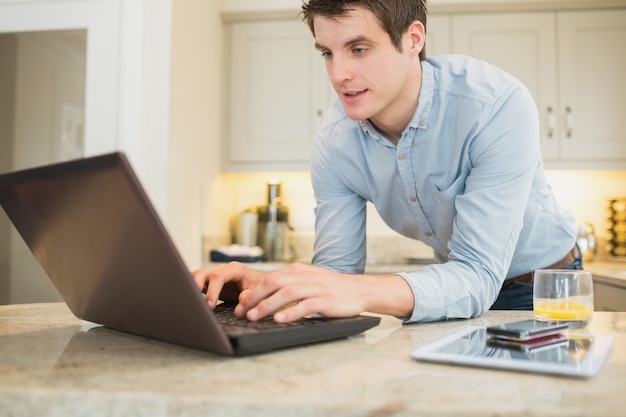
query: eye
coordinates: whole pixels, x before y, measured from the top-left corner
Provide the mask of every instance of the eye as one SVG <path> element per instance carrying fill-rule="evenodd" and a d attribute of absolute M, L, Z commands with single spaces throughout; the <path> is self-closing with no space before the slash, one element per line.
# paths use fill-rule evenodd
<path fill-rule="evenodd" d="M 332 58 L 332 53 L 328 51 L 323 51 L 322 50 L 321 55 L 324 59 L 328 59 Z"/>
<path fill-rule="evenodd" d="M 367 52 L 367 48 L 364 48 L 360 47 L 358 48 L 353 48 L 352 51 L 354 54 L 359 55 L 365 54 Z"/>

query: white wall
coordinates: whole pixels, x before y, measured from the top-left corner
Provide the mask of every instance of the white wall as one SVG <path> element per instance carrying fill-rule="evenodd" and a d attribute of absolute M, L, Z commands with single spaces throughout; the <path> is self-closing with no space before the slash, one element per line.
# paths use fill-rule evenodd
<path fill-rule="evenodd" d="M 546 176 L 555 193 L 557 200 L 574 214 L 579 224 L 583 222 L 590 222 L 594 225 L 597 236 L 606 238 L 608 226 L 607 217 L 608 219 L 607 199 L 617 197 L 626 197 L 626 171 L 547 171 Z"/>
<path fill-rule="evenodd" d="M 52 0 L 37 2 L 26 0 L 5 2 L 0 0 L 0 33 L 52 31 L 70 29 L 86 29 L 88 57 L 82 68 L 86 69 L 85 122 L 85 145 L 84 154 L 88 156 L 121 149 L 128 155 L 159 213 L 165 218 L 167 201 L 169 134 L 169 93 L 171 0 L 94 0 L 75 2 Z M 12 151 L 17 155 L 28 156 L 27 166 L 39 165 L 59 158 L 42 159 L 46 153 L 59 154 L 59 148 L 48 138 L 58 130 L 58 114 L 49 114 L 50 124 L 35 125 L 29 115 L 23 116 L 27 120 L 22 129 L 27 138 L 20 137 Z M 59 98 L 42 89 L 38 98 L 32 98 L 32 110 L 25 106 L 31 117 L 44 103 Z M 70 77 L 70 72 L 60 67 L 57 73 L 50 76 L 60 78 L 69 77 L 81 83 L 81 77 Z M 13 302 L 50 301 L 36 298 L 13 300 Z M 28 76 L 29 70 L 38 69 L 36 63 L 16 77 Z M 7 169 L 24 168 L 24 163 L 14 164 Z M 19 267 L 19 259 L 10 261 Z M 14 135 L 19 135 L 17 122 Z"/>
<path fill-rule="evenodd" d="M 218 0 L 176 0 L 172 5 L 172 29 L 170 111 L 167 221 L 174 240 L 189 268 L 194 269 L 201 265 L 201 252 L 203 222 L 204 186 L 216 180 L 221 171 L 222 91 L 222 32 Z"/>
<path fill-rule="evenodd" d="M 230 13 L 241 12 L 248 12 L 252 11 L 259 12 L 282 10 L 299 10 L 302 3 L 300 0 L 224 0 L 220 0 L 221 9 L 226 12 Z"/>
<path fill-rule="evenodd" d="M 265 182 L 268 178 L 277 177 L 283 181 L 283 193 L 286 205 L 290 208 L 290 222 L 298 234 L 314 234 L 314 215 L 313 210 L 315 203 L 308 173 L 297 172 L 291 173 L 283 173 L 230 173 L 220 176 L 220 187 L 214 187 L 213 201 L 224 201 L 222 208 L 231 212 L 222 214 L 220 219 L 226 219 L 249 207 L 265 204 L 266 199 Z M 618 196 L 626 196 L 626 171 L 547 171 L 546 176 L 555 193 L 557 199 L 561 205 L 572 212 L 579 224 L 583 222 L 593 222 L 598 238 L 606 237 L 607 231 L 607 199 Z M 370 205 L 368 209 L 367 232 L 369 237 L 395 237 L 405 239 L 389 228 Z M 225 233 L 220 227 L 209 227 L 204 230 L 205 235 Z M 213 210 L 208 205 L 207 216 L 217 218 L 215 204 Z"/>

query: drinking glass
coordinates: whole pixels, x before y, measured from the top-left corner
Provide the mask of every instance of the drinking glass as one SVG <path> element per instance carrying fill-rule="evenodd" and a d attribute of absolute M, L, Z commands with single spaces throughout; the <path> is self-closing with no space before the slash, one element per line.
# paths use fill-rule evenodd
<path fill-rule="evenodd" d="M 591 321 L 594 309 L 593 283 L 591 273 L 587 271 L 577 270 L 551 269 L 536 270 L 534 274 L 533 295 L 534 313 L 537 320 L 545 320 L 567 322 L 570 329 L 576 329 L 585 328 Z"/>

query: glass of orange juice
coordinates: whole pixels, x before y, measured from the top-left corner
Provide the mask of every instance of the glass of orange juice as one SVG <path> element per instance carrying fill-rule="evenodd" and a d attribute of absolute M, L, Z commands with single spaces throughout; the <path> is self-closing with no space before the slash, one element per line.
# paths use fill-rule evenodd
<path fill-rule="evenodd" d="M 568 322 L 570 329 L 576 329 L 585 328 L 591 321 L 594 309 L 593 283 L 591 273 L 587 271 L 577 270 L 551 269 L 536 270 L 534 274 L 533 295 L 534 313 L 537 320 L 561 321 Z"/>

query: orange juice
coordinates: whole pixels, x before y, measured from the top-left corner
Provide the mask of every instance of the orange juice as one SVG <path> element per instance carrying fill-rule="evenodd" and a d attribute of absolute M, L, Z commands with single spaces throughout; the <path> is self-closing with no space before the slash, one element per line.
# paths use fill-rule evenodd
<path fill-rule="evenodd" d="M 549 320 L 565 321 L 569 321 L 574 324 L 573 328 L 582 327 L 586 326 L 591 320 L 593 313 L 593 304 L 591 304 L 575 301 L 558 300 L 542 301 L 536 300 L 534 306 L 534 312 L 538 317 Z"/>
<path fill-rule="evenodd" d="M 534 312 L 537 319 L 552 320 L 567 322 L 570 329 L 583 328 L 589 324 L 593 314 L 594 306 L 593 283 L 591 272 L 578 270 L 544 269 L 534 272 L 533 294 Z"/>

